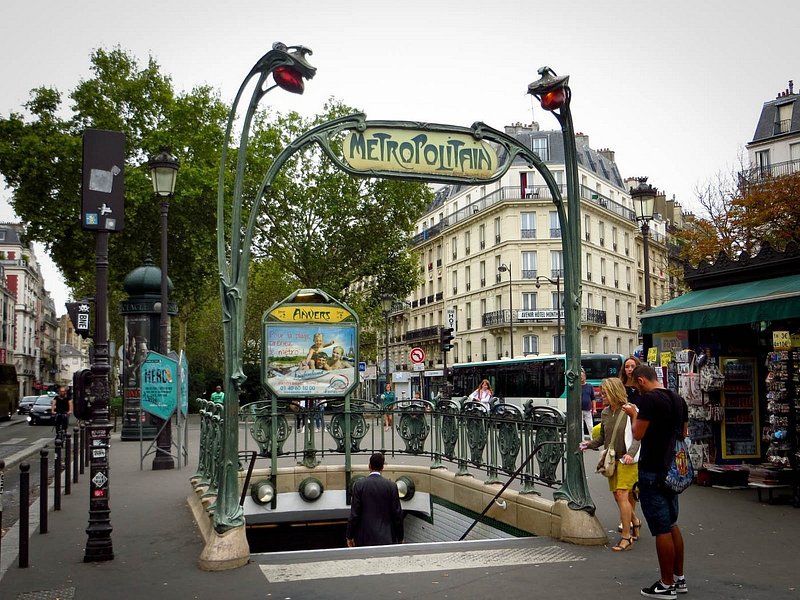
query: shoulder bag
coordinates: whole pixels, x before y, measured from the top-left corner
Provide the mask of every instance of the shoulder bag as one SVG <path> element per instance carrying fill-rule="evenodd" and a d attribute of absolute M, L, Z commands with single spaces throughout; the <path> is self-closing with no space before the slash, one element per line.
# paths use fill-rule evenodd
<path fill-rule="evenodd" d="M 673 401 L 673 408 L 677 415 L 677 422 L 673 433 L 674 441 L 674 451 L 663 481 L 665 488 L 673 493 L 680 494 L 693 483 L 694 476 L 694 471 L 689 452 L 689 446 L 683 435 L 682 411 L 680 406 L 676 406 L 676 398 L 670 393 L 671 400 Z"/>
<path fill-rule="evenodd" d="M 614 475 L 616 468 L 616 455 L 614 447 L 614 443 L 619 426 L 622 421 L 622 417 L 627 415 L 620 409 L 612 433 L 611 437 L 607 442 L 606 448 L 601 453 L 600 458 L 595 471 L 609 478 Z"/>
<path fill-rule="evenodd" d="M 720 391 L 723 387 L 725 380 L 724 376 L 715 363 L 708 361 L 702 368 L 700 372 L 700 387 L 703 392 L 709 392 Z"/>

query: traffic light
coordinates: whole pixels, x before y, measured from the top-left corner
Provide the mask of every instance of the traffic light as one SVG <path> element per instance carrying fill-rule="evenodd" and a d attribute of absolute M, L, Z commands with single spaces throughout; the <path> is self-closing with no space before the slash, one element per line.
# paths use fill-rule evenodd
<path fill-rule="evenodd" d="M 93 376 L 91 370 L 87 369 L 82 369 L 74 373 L 73 378 L 73 411 L 77 419 L 82 420 L 91 420 L 91 400 Z"/>
<path fill-rule="evenodd" d="M 455 338 L 453 334 L 454 330 L 453 328 L 441 328 L 440 333 L 441 352 L 447 352 L 453 348 L 451 341 Z"/>

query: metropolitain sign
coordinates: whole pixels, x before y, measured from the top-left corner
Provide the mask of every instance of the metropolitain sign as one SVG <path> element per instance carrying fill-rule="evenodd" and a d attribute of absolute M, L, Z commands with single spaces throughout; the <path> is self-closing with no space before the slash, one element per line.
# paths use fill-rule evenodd
<path fill-rule="evenodd" d="M 363 172 L 384 171 L 406 174 L 428 174 L 485 179 L 490 179 L 496 174 L 498 162 L 497 153 L 491 145 L 466 133 L 447 131 L 443 132 L 385 127 L 368 127 L 362 131 L 351 130 L 345 137 L 343 147 L 344 160 L 354 170 Z"/>

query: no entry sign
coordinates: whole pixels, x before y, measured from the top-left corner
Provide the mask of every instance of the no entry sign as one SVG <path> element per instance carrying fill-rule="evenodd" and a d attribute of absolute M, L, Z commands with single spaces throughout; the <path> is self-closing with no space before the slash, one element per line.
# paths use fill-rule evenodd
<path fill-rule="evenodd" d="M 410 349 L 409 356 L 413 363 L 420 363 L 424 362 L 425 358 L 425 353 L 423 349 L 418 347 Z"/>

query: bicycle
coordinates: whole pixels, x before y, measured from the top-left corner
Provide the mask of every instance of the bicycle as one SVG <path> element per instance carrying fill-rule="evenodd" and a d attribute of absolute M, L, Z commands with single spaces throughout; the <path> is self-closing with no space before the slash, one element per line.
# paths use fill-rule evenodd
<path fill-rule="evenodd" d="M 55 419 L 55 423 L 54 427 L 56 432 L 55 439 L 63 442 L 68 429 L 69 417 L 69 413 L 56 413 Z"/>

